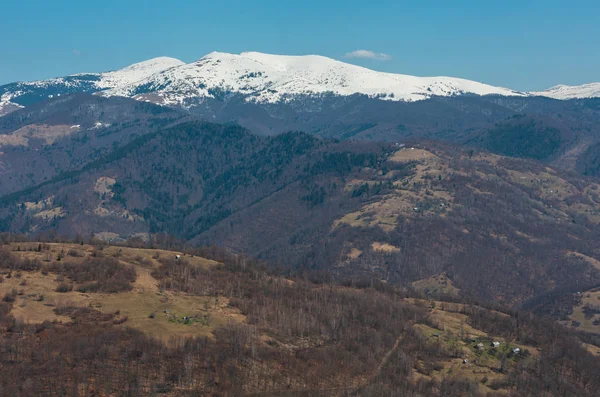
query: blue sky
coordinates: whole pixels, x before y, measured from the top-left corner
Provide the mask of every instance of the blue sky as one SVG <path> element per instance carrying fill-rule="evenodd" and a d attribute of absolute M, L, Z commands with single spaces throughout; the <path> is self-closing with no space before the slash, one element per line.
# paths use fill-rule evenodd
<path fill-rule="evenodd" d="M 441 1 L 333 0 L 281 0 L 245 1 L 229 0 L 195 1 L 113 0 L 93 1 L 3 0 L 0 9 L 0 84 L 20 80 L 31 80 L 87 71 L 102 71 L 120 68 L 132 63 L 158 56 L 172 56 L 187 62 L 195 60 L 212 51 L 234 52 L 251 51 L 285 54 L 320 54 L 378 70 L 415 75 L 443 75 L 466 78 L 522 90 L 543 89 L 559 83 L 573 85 L 600 80 L 600 1 L 513 0 Z M 344 55 L 355 50 L 367 50 L 379 54 L 382 59 L 348 58 Z"/>

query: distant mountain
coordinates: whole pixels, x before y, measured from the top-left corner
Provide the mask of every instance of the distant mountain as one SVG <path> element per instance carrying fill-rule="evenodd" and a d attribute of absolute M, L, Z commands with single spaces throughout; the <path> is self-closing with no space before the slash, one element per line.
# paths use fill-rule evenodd
<path fill-rule="evenodd" d="M 436 96 L 449 96 L 465 94 L 487 95 L 492 94 L 521 96 L 520 92 L 467 80 L 447 77 L 421 77 L 379 72 L 320 56 L 287 56 L 248 52 L 233 54 L 214 52 L 195 62 L 162 71 L 128 85 L 119 85 L 104 94 L 135 97 L 146 99 L 148 94 L 154 94 L 154 99 L 166 104 L 185 105 L 190 98 L 203 97 L 213 98 L 223 93 L 237 93 L 246 96 L 248 101 L 263 103 L 275 103 L 288 100 L 294 96 L 331 94 L 341 96 L 360 94 L 380 99 L 398 101 L 417 101 Z"/>
<path fill-rule="evenodd" d="M 24 175 L 37 175 L 40 170 L 22 166 L 18 153 L 24 146 L 24 135 L 36 129 L 33 134 L 70 136 L 87 140 L 91 136 L 81 132 L 91 127 L 75 120 L 82 116 L 87 122 L 113 125 L 120 120 L 111 104 L 102 103 L 111 109 L 102 115 L 84 106 L 83 113 L 78 111 L 78 100 L 94 104 L 90 98 L 79 97 L 72 102 L 64 97 L 68 94 L 84 93 L 113 100 L 129 100 L 126 106 L 128 123 L 137 123 L 135 103 L 157 104 L 162 106 L 141 109 L 140 119 L 145 121 L 147 112 L 159 112 L 160 107 L 177 113 L 176 118 L 184 117 L 225 124 L 237 124 L 259 135 L 275 135 L 292 131 L 301 131 L 324 138 L 398 142 L 410 139 L 433 139 L 474 146 L 508 156 L 533 158 L 553 165 L 598 175 L 597 147 L 600 142 L 600 98 L 558 100 L 550 97 L 560 91 L 569 91 L 565 86 L 540 93 L 524 93 L 465 80 L 444 77 L 426 78 L 378 72 L 320 56 L 282 56 L 249 52 L 238 55 L 214 52 L 189 65 L 172 58 L 157 58 L 113 72 L 81 74 L 31 83 L 14 83 L 0 87 L 1 100 L 0 113 L 14 112 L 0 117 L 0 135 L 0 146 L 6 154 L 3 158 L 5 168 L 10 167 Z M 3 181 L 0 174 L 0 194 L 28 186 L 39 179 L 12 175 Z M 43 121 L 58 109 L 64 109 L 64 123 L 49 132 Z M 593 84 L 587 89 L 580 89 L 577 96 L 596 95 Z M 141 126 L 128 125 L 128 131 L 148 131 Z M 72 147 L 68 153 L 75 155 L 88 152 Z M 32 144 L 27 151 L 41 149 Z M 81 131 L 71 127 L 81 124 Z M 46 145 L 55 139 L 45 138 Z"/>
<path fill-rule="evenodd" d="M 195 110 L 208 106 L 212 112 L 216 105 L 210 101 L 217 101 L 217 108 L 228 102 L 262 105 L 263 109 L 268 105 L 299 103 L 305 110 L 315 113 L 329 110 L 320 106 L 320 100 L 331 98 L 346 98 L 360 96 L 391 102 L 417 102 L 437 97 L 482 96 L 522 97 L 541 96 L 557 99 L 590 98 L 600 96 L 600 82 L 576 87 L 556 86 L 545 91 L 529 93 L 485 84 L 464 79 L 448 77 L 422 77 L 380 72 L 317 55 L 295 56 L 275 55 L 252 52 L 237 54 L 214 52 L 188 64 L 174 58 L 162 57 L 138 63 L 119 70 L 102 73 L 82 73 L 40 81 L 11 83 L 0 87 L 0 116 L 9 112 L 54 97 L 76 92 L 101 93 L 105 96 L 124 96 L 143 101 Z"/>
<path fill-rule="evenodd" d="M 30 105 L 51 98 L 71 93 L 91 93 L 134 83 L 166 69 L 185 64 L 175 58 L 160 57 L 131 65 L 121 70 L 98 73 L 81 73 L 67 76 L 32 82 L 17 82 L 0 86 L 0 117 L 11 110 Z"/>
<path fill-rule="evenodd" d="M 533 92 L 529 94 L 543 96 L 561 100 L 587 98 L 595 98 L 600 97 L 600 83 L 591 83 L 577 86 L 558 85 L 541 92 Z"/>
<path fill-rule="evenodd" d="M 242 94 L 231 94 L 224 98 L 206 98 L 187 109 L 157 105 L 123 97 L 108 97 L 86 94 L 71 94 L 50 99 L 0 117 L 0 169 L 10 169 L 24 175 L 36 175 L 48 169 L 31 161 L 31 166 L 23 166 L 29 159 L 21 150 L 35 156 L 67 150 L 66 154 L 59 157 L 60 163 L 73 156 L 87 162 L 86 154 L 106 150 L 106 143 L 117 145 L 126 143 L 130 138 L 181 119 L 196 119 L 225 124 L 237 124 L 259 135 L 276 135 L 292 131 L 301 131 L 324 138 L 398 142 L 419 139 L 432 139 L 472 146 L 508 156 L 532 158 L 566 169 L 576 169 L 595 174 L 596 155 L 587 149 L 600 143 L 600 98 L 561 101 L 545 97 L 487 96 L 465 95 L 449 97 L 433 97 L 428 100 L 410 102 L 381 100 L 362 95 L 342 96 L 327 95 L 320 97 L 301 96 L 282 103 L 250 103 Z M 32 181 L 0 172 L 0 194 L 30 185 Z M 578 160 L 587 153 L 585 164 Z M 103 136 L 102 142 L 90 138 Z M 80 143 L 88 149 L 81 150 Z"/>

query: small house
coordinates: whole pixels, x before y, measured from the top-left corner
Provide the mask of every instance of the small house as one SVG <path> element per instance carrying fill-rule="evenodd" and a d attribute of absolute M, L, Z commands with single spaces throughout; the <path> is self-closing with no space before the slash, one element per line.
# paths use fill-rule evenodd
<path fill-rule="evenodd" d="M 476 346 L 477 349 L 484 349 L 484 347 L 483 343 L 478 343 Z"/>
<path fill-rule="evenodd" d="M 176 256 L 175 254 L 175 259 L 178 260 L 180 259 L 181 255 L 177 254 Z"/>
<path fill-rule="evenodd" d="M 491 341 L 491 346 L 494 348 L 496 348 L 500 346 L 500 342 L 494 341 L 492 343 Z"/>
<path fill-rule="evenodd" d="M 463 364 L 468 364 L 468 362 L 469 364 L 468 359 L 463 359 Z"/>
<path fill-rule="evenodd" d="M 519 354 L 521 351 L 521 349 L 517 347 L 518 348 L 513 348 L 512 350 L 513 354 Z"/>

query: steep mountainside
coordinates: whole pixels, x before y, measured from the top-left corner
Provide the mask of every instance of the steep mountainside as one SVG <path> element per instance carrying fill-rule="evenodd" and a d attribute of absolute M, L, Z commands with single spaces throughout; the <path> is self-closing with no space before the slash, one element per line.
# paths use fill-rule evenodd
<path fill-rule="evenodd" d="M 23 189 L 46 181 L 61 173 L 78 169 L 138 137 L 176 123 L 187 116 L 172 109 L 135 101 L 127 98 L 105 98 L 83 94 L 76 94 L 53 99 L 22 109 L 0 118 L 0 195 Z"/>
<path fill-rule="evenodd" d="M 600 272 L 592 260 L 583 260 L 577 255 L 598 260 L 600 255 L 594 243 L 600 236 L 599 218 L 600 190 L 598 183 L 530 161 L 514 159 L 431 143 L 409 146 L 355 142 L 328 142 L 298 132 L 271 137 L 258 137 L 239 127 L 200 123 L 186 123 L 142 136 L 77 171 L 57 176 L 37 186 L 2 197 L 2 230 L 35 234 L 51 232 L 121 239 L 165 231 L 194 244 L 216 243 L 298 271 L 325 271 L 337 279 L 367 276 L 402 284 L 443 275 L 464 295 L 516 305 L 531 299 L 539 303 L 548 292 L 568 295 L 600 284 Z"/>
<path fill-rule="evenodd" d="M 435 97 L 426 101 L 408 102 L 383 101 L 355 95 L 350 97 L 326 96 L 317 99 L 309 96 L 297 97 L 285 103 L 269 104 L 249 103 L 241 96 L 230 96 L 218 99 L 209 99 L 189 108 L 190 112 L 206 119 L 222 123 L 237 123 L 257 133 L 273 135 L 292 130 L 299 130 L 323 137 L 341 139 L 378 140 L 396 142 L 402 142 L 408 139 L 427 138 L 468 145 L 505 155 L 537 159 L 562 168 L 573 170 L 579 158 L 594 144 L 600 142 L 600 98 L 564 101 L 540 97 L 467 96 L 449 97 Z M 534 148 L 539 142 L 544 148 Z"/>

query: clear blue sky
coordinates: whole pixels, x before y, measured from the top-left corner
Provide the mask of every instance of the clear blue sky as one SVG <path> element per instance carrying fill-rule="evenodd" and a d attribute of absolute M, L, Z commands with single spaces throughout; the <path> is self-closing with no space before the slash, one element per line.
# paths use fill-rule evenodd
<path fill-rule="evenodd" d="M 0 84 L 18 80 L 31 80 L 87 71 L 106 71 L 157 56 L 172 56 L 187 62 L 195 60 L 212 51 L 232 52 L 255 51 L 284 54 L 317 54 L 352 62 L 378 70 L 417 75 L 443 75 L 461 77 L 522 90 L 542 89 L 557 84 L 579 84 L 600 80 L 600 1 L 586 0 L 559 1 L 553 0 L 441 0 L 437 1 L 419 0 L 272 0 L 254 1 L 220 0 L 204 1 L 104 0 L 96 1 L 2 0 L 0 21 Z M 360 49 L 391 55 L 389 60 L 345 58 L 343 54 Z"/>

